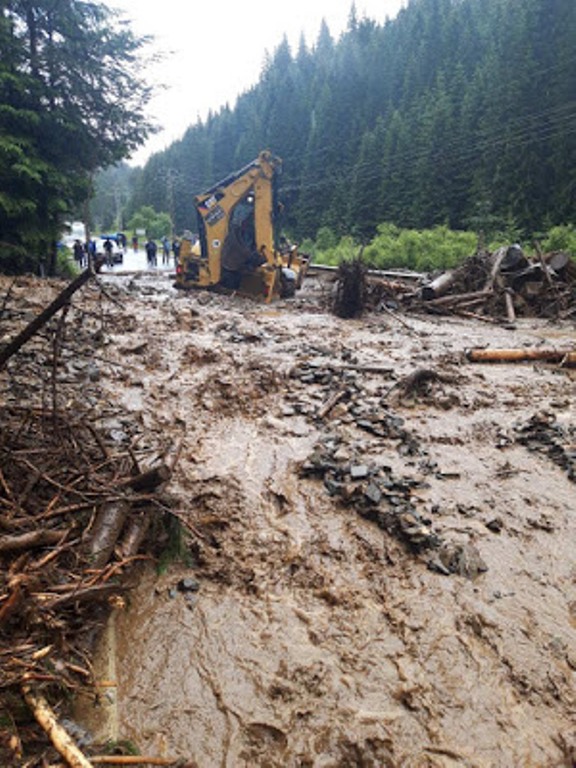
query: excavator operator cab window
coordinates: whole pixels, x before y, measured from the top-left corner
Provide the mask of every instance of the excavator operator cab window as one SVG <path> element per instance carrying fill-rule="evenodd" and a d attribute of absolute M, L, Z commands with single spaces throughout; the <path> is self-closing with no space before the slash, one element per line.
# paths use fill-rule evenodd
<path fill-rule="evenodd" d="M 230 227 L 222 246 L 221 265 L 222 269 L 221 284 L 227 288 L 236 289 L 240 284 L 243 274 L 252 273 L 267 260 L 258 250 L 256 240 L 255 199 L 253 190 L 249 190 L 236 204 L 230 214 Z"/>
<path fill-rule="evenodd" d="M 256 247 L 255 220 L 254 194 L 249 191 L 237 204 L 232 211 L 231 220 L 231 227 L 238 242 L 242 243 L 245 247 L 255 251 Z"/>

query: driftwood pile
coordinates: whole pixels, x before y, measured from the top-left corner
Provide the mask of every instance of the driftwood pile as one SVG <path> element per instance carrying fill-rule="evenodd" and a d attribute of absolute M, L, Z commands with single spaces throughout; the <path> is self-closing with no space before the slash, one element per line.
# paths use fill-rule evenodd
<path fill-rule="evenodd" d="M 28 409 L 4 408 L 0 415 L 0 614 L 0 688 L 20 683 L 25 679 L 56 683 L 73 688 L 79 680 L 85 682 L 91 680 L 91 671 L 82 651 L 75 646 L 79 631 L 84 637 L 104 618 L 100 609 L 125 590 L 118 578 L 138 555 L 150 518 L 149 511 L 159 504 L 155 489 L 170 476 L 166 465 L 132 477 L 132 457 L 107 448 L 105 437 L 88 422 L 58 414 Z"/>
<path fill-rule="evenodd" d="M 542 254 L 539 250 L 537 257 L 529 259 L 518 245 L 512 245 L 493 252 L 480 251 L 466 259 L 459 267 L 439 274 L 432 279 L 422 274 L 399 271 L 394 272 L 373 270 L 363 263 L 361 253 L 356 259 L 339 265 L 336 275 L 332 309 L 335 315 L 345 318 L 359 317 L 364 311 L 384 311 L 393 313 L 399 309 L 445 315 L 457 315 L 487 322 L 502 322 L 514 323 L 517 317 L 538 317 L 560 319 L 576 318 L 576 261 L 568 254 L 561 252 Z"/>
<path fill-rule="evenodd" d="M 443 273 L 422 287 L 417 297 L 423 310 L 439 314 L 455 314 L 483 319 L 504 320 L 511 323 L 515 322 L 517 316 L 546 317 L 564 319 L 576 315 L 576 264 L 568 254 L 560 252 L 542 254 L 539 250 L 537 258 L 529 259 L 518 245 L 503 247 L 492 253 L 480 252 L 470 257 L 459 268 Z"/>
<path fill-rule="evenodd" d="M 78 323 L 79 310 L 70 305 L 70 286 L 22 328 L 24 317 L 30 315 L 26 295 L 11 287 L 5 294 L 0 323 L 3 339 L 13 338 L 0 349 L 1 384 L 0 429 L 0 721 L 0 765 L 48 765 L 54 754 L 49 740 L 69 766 L 91 766 L 58 722 L 57 714 L 78 688 L 93 688 L 91 657 L 94 642 L 112 607 L 120 604 L 127 588 L 126 575 L 134 561 L 154 555 L 146 535 L 169 511 L 162 489 L 169 479 L 175 459 L 169 461 L 156 449 L 139 450 L 139 430 L 123 423 L 124 432 L 106 425 L 96 407 L 96 385 L 89 376 L 94 357 L 94 342 L 103 320 L 101 305 L 90 320 L 86 307 L 93 305 L 94 295 L 84 302 L 82 332 L 69 333 L 69 323 Z M 21 716 L 19 702 L 26 704 L 43 730 L 39 738 Z M 75 282 L 77 288 L 88 282 L 87 278 Z"/>

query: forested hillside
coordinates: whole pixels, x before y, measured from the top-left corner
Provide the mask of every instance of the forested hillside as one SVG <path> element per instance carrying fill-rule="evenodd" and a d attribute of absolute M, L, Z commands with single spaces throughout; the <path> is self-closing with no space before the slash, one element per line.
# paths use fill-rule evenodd
<path fill-rule="evenodd" d="M 505 223 L 530 232 L 568 221 L 574 214 L 576 177 L 576 3 L 572 0 L 413 0 L 394 20 L 381 24 L 358 16 L 352 6 L 347 31 L 335 42 L 324 25 L 312 51 L 304 43 L 293 53 L 285 39 L 265 63 L 259 83 L 239 98 L 233 109 L 228 107 L 189 128 L 182 140 L 151 158 L 142 173 L 131 204 L 132 211 L 145 203 L 171 213 L 177 230 L 193 226 L 192 196 L 268 148 L 285 160 L 281 194 L 286 205 L 286 228 L 297 237 L 313 236 L 322 225 L 367 239 L 384 220 L 405 227 L 428 227 L 443 223 L 455 228 L 488 229 Z M 194 85 L 190 82 L 192 111 Z"/>

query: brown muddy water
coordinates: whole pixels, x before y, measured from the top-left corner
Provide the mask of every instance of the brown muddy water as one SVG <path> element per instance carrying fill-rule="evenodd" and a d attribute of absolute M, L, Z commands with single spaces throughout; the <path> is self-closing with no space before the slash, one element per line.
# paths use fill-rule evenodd
<path fill-rule="evenodd" d="M 111 399 L 165 442 L 182 440 L 181 454 L 169 490 L 189 531 L 190 565 L 174 564 L 160 576 L 153 567 L 143 568 L 125 609 L 116 610 L 102 646 L 98 672 L 106 705 L 84 716 L 85 724 L 99 734 L 134 741 L 145 754 L 183 758 L 199 768 L 290 767 L 553 767 L 576 765 L 576 511 L 574 479 L 557 455 L 575 456 L 575 373 L 552 366 L 519 364 L 480 366 L 464 362 L 464 349 L 481 345 L 513 347 L 576 343 L 575 324 L 523 319 L 512 329 L 455 318 L 373 315 L 350 321 L 337 319 L 323 308 L 328 288 L 311 279 L 297 300 L 264 308 L 239 298 L 176 293 L 166 278 L 103 277 L 123 306 L 107 338 L 106 354 L 121 363 L 108 371 Z M 379 508 L 411 508 L 432 547 L 418 542 L 356 501 L 361 478 L 388 482 Z M 341 483 L 330 485 L 330 475 L 306 470 L 315 451 L 349 472 Z M 519 442 L 519 428 L 533 419 L 553 429 L 553 443 Z M 420 392 L 403 391 L 400 381 L 420 367 L 439 374 Z M 438 551 L 451 549 L 467 556 L 455 570 L 438 564 Z"/>

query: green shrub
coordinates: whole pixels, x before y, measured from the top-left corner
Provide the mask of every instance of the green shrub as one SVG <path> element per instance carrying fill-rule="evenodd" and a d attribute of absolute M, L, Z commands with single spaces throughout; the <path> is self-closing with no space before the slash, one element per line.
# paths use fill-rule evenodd
<path fill-rule="evenodd" d="M 378 269 L 409 269 L 422 272 L 450 269 L 458 265 L 475 252 L 478 246 L 478 235 L 471 231 L 451 230 L 444 225 L 425 230 L 415 230 L 401 229 L 390 222 L 378 225 L 376 237 L 364 248 L 363 259 L 370 267 Z M 360 245 L 350 236 L 343 237 L 338 241 L 330 228 L 322 228 L 318 233 L 317 241 L 309 249 L 316 263 L 336 266 L 345 260 L 351 260 L 359 255 Z M 562 250 L 576 258 L 576 228 L 571 225 L 553 227 L 547 234 L 541 237 L 541 247 L 546 252 Z M 494 239 L 485 245 L 489 251 L 520 241 L 518 231 L 512 227 L 494 235 Z M 533 249 L 521 242 L 524 252 L 531 255 Z"/>
<path fill-rule="evenodd" d="M 477 237 L 474 232 L 454 231 L 444 225 L 427 230 L 402 230 L 391 224 L 380 224 L 377 235 L 367 247 L 364 255 L 367 262 L 379 269 L 404 268 L 423 272 L 454 267 L 475 251 L 477 243 Z"/>
<path fill-rule="evenodd" d="M 333 247 L 323 250 L 317 246 L 316 252 L 314 258 L 315 262 L 331 266 L 337 266 L 343 261 L 348 261 L 353 259 L 359 255 L 359 246 L 351 236 L 344 236 Z"/>
<path fill-rule="evenodd" d="M 72 251 L 66 247 L 61 248 L 63 249 L 58 249 L 56 264 L 56 276 L 63 278 L 74 278 L 79 272 L 77 265 L 74 261 Z"/>
<path fill-rule="evenodd" d="M 569 253 L 574 257 L 576 256 L 576 228 L 572 225 L 563 225 L 552 227 L 548 232 L 546 237 L 542 239 L 541 246 L 544 252 L 563 251 Z"/>
<path fill-rule="evenodd" d="M 173 226 L 170 215 L 165 212 L 158 212 L 151 206 L 142 206 L 132 217 L 126 226 L 128 230 L 134 232 L 139 229 L 145 230 L 147 238 L 160 239 L 162 236 L 171 234 Z"/>
<path fill-rule="evenodd" d="M 324 252 L 333 249 L 337 246 L 338 239 L 336 234 L 328 227 L 321 227 L 318 231 L 316 237 L 316 242 L 315 246 L 318 252 Z"/>
<path fill-rule="evenodd" d="M 305 238 L 298 246 L 299 251 L 310 255 L 314 258 L 316 251 L 316 245 L 314 241 L 310 238 Z"/>

